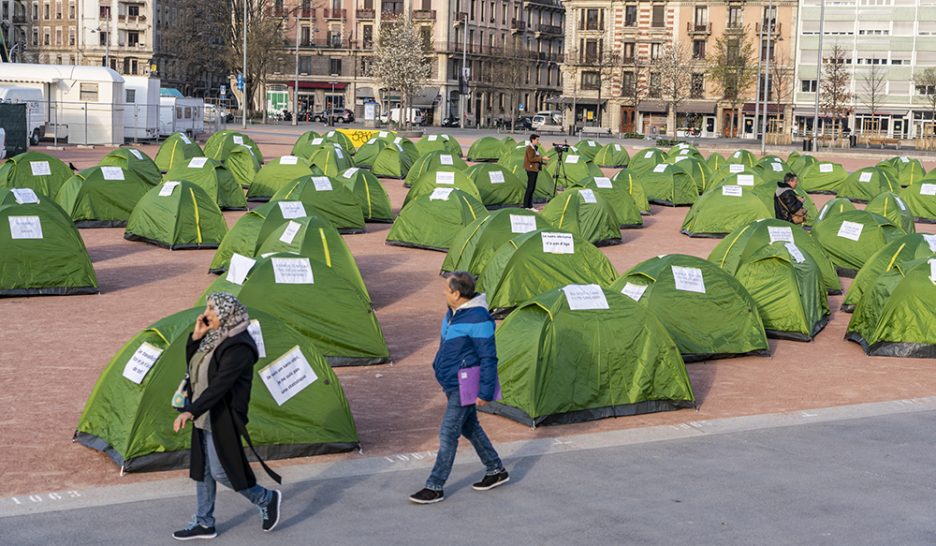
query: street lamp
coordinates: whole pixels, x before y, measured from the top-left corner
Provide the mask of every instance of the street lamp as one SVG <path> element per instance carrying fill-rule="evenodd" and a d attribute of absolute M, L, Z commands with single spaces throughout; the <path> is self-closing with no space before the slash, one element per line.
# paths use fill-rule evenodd
<path fill-rule="evenodd" d="M 92 33 L 97 33 L 102 36 L 106 36 L 105 47 L 105 57 L 104 59 L 106 67 L 110 68 L 109 48 L 110 44 L 110 30 L 102 30 L 102 27 L 100 25 L 96 28 L 91 29 L 87 27 L 83 27 L 87 30 Z"/>
<path fill-rule="evenodd" d="M 463 47 L 461 69 L 461 73 L 459 79 L 459 125 L 460 129 L 465 129 L 465 97 L 468 87 L 467 53 L 468 43 L 468 13 L 464 12 L 462 21 L 456 23 L 461 25 L 463 33 Z M 465 85 L 460 85 L 462 81 Z M 408 113 L 403 116 L 408 116 Z"/>
<path fill-rule="evenodd" d="M 300 24 L 301 10 L 305 8 L 301 5 L 296 8 L 296 26 L 295 30 L 296 34 L 295 51 L 295 64 L 294 85 L 293 102 L 292 125 L 296 126 L 298 122 L 298 100 L 299 78 L 299 67 L 300 61 L 299 54 L 301 29 Z M 309 9 L 309 17 L 310 29 L 309 38 L 310 42 L 314 41 L 312 37 L 317 30 L 313 26 L 313 12 L 311 7 Z"/>
<path fill-rule="evenodd" d="M 332 73 L 331 76 L 332 80 L 331 83 L 332 89 L 332 93 L 329 99 L 328 113 L 329 125 L 334 127 L 334 98 L 336 82 L 336 78 L 340 75 Z"/>
<path fill-rule="evenodd" d="M 820 91 L 821 90 L 823 37 L 824 31 L 824 18 L 825 0 L 820 0 L 820 11 L 819 36 L 817 58 L 817 68 L 814 115 L 813 120 L 813 144 L 812 148 L 813 152 L 818 152 L 818 141 L 817 137 L 819 113 Z"/>
<path fill-rule="evenodd" d="M 243 99 L 242 110 L 242 128 L 247 129 L 247 55 L 247 21 L 248 9 L 247 0 L 243 0 L 243 22 L 242 26 L 243 42 L 243 54 L 242 77 L 243 84 L 242 95 Z"/>

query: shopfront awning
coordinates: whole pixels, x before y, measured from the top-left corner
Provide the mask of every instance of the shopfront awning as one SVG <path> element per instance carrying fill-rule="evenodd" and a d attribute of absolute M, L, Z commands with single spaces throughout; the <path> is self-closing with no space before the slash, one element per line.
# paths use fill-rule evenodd
<path fill-rule="evenodd" d="M 638 105 L 637 111 L 648 113 L 650 112 L 659 113 L 663 113 L 667 112 L 667 106 L 664 101 L 656 100 L 642 100 Z"/>
<path fill-rule="evenodd" d="M 779 106 L 775 103 L 768 103 L 767 113 L 772 114 L 782 114 L 784 111 L 785 105 L 779 105 Z M 756 103 L 745 103 L 743 107 L 743 113 L 752 114 L 757 110 Z M 763 112 L 763 102 L 760 107 L 760 111 Z"/>
<path fill-rule="evenodd" d="M 299 80 L 299 89 L 314 89 L 331 90 L 333 86 L 332 82 L 310 81 L 303 81 Z M 348 85 L 344 82 L 334 82 L 334 88 L 336 91 L 340 90 L 344 90 Z M 287 86 L 291 88 L 295 86 L 295 80 L 291 80 L 287 82 Z"/>
<path fill-rule="evenodd" d="M 424 88 L 413 96 L 411 106 L 415 108 L 425 108 L 432 107 L 438 98 L 439 96 L 439 88 Z"/>
<path fill-rule="evenodd" d="M 374 91 L 372 87 L 366 86 L 357 87 L 355 91 L 355 97 L 362 99 L 370 98 L 371 99 L 375 97 Z"/>
<path fill-rule="evenodd" d="M 564 96 L 556 98 L 556 100 L 547 99 L 546 103 L 552 103 L 571 106 L 572 104 L 584 106 L 594 106 L 599 104 L 598 98 L 595 98 Z M 602 106 L 608 101 L 601 99 L 600 103 Z"/>
<path fill-rule="evenodd" d="M 879 116 L 891 116 L 906 117 L 910 115 L 910 112 L 908 108 L 877 108 L 874 113 Z M 857 108 L 854 113 L 858 115 L 870 116 L 872 111 L 868 108 Z"/>
<path fill-rule="evenodd" d="M 711 101 L 689 101 L 681 104 L 677 107 L 677 113 L 715 114 L 716 103 Z"/>

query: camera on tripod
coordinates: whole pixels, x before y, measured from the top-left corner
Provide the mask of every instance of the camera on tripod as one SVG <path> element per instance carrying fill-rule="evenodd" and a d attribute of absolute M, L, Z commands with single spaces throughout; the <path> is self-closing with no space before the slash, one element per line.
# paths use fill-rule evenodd
<path fill-rule="evenodd" d="M 570 145 L 563 143 L 553 143 L 553 149 L 560 154 L 568 152 L 570 148 Z"/>

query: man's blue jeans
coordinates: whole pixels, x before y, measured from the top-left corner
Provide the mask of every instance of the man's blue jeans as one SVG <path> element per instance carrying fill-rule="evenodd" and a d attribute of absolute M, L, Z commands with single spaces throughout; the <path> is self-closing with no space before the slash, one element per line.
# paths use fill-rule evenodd
<path fill-rule="evenodd" d="M 216 496 L 216 483 L 220 483 L 231 489 L 231 485 L 222 466 L 215 448 L 211 432 L 202 430 L 203 443 L 203 451 L 205 455 L 205 466 L 203 480 L 196 482 L 197 498 L 197 512 L 194 517 L 193 523 L 205 527 L 212 527 L 216 524 L 213 515 Z M 263 511 L 272 499 L 272 491 L 257 484 L 252 487 L 238 492 Z"/>
<path fill-rule="evenodd" d="M 493 446 L 483 430 L 478 420 L 476 405 L 460 406 L 460 393 L 456 390 L 447 395 L 447 405 L 440 429 L 440 444 L 435 464 L 426 483 L 426 488 L 438 491 L 442 489 L 450 474 L 456 454 L 460 434 L 470 441 L 487 470 L 487 474 L 496 474 L 503 470 L 502 462 Z"/>

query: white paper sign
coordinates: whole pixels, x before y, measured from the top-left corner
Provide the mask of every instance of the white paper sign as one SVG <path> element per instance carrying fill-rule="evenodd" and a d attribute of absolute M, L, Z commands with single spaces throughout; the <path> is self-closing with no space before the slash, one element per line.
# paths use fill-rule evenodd
<path fill-rule="evenodd" d="M 435 188 L 428 198 L 431 200 L 449 200 L 450 195 L 455 188 Z"/>
<path fill-rule="evenodd" d="M 302 202 L 300 201 L 279 201 L 278 204 L 282 215 L 284 219 L 289 219 L 303 217 L 307 215 Z"/>
<path fill-rule="evenodd" d="M 323 142 L 323 138 L 317 137 L 319 138 L 314 138 L 311 142 L 312 145 L 317 146 L 322 144 Z"/>
<path fill-rule="evenodd" d="M 344 159 L 344 154 L 340 147 L 336 146 L 334 150 L 336 152 L 335 153 L 339 159 Z"/>
<path fill-rule="evenodd" d="M 578 155 L 568 155 L 565 162 L 569 164 L 574 164 L 578 163 L 580 156 Z"/>
<path fill-rule="evenodd" d="M 873 173 L 871 172 L 862 172 L 859 177 L 859 182 L 866 183 L 870 182 L 872 178 Z"/>
<path fill-rule="evenodd" d="M 244 140 L 242 136 L 238 135 L 232 135 L 232 140 L 235 144 L 239 145 L 243 145 L 244 144 Z"/>
<path fill-rule="evenodd" d="M 137 150 L 132 148 L 127 148 L 128 152 L 130 153 L 139 160 L 143 160 L 143 157 L 140 151 Z"/>
<path fill-rule="evenodd" d="M 290 220 L 287 225 L 279 239 L 282 242 L 286 244 L 292 244 L 296 236 L 301 228 L 301 224 L 297 222 Z"/>
<path fill-rule="evenodd" d="M 490 184 L 501 184 L 505 183 L 505 179 L 503 171 L 491 171 L 488 173 Z"/>
<path fill-rule="evenodd" d="M 599 188 L 603 188 L 612 189 L 613 185 L 609 177 L 594 177 L 595 186 Z"/>
<path fill-rule="evenodd" d="M 171 196 L 175 188 L 181 184 L 177 181 L 171 181 L 164 183 L 157 196 L 166 197 Z"/>
<path fill-rule="evenodd" d="M 289 155 L 287 156 L 281 156 L 279 163 L 282 165 L 298 165 L 298 157 Z"/>
<path fill-rule="evenodd" d="M 649 159 L 653 157 L 653 151 L 647 151 L 646 153 L 645 151 L 644 157 L 645 159 Z"/>
<path fill-rule="evenodd" d="M 295 346 L 285 354 L 262 369 L 258 372 L 262 380 L 277 404 L 281 406 L 296 395 L 316 381 L 317 377 L 299 346 Z"/>
<path fill-rule="evenodd" d="M 399 145 L 402 141 L 402 137 L 396 137 L 393 141 L 393 143 Z"/>
<path fill-rule="evenodd" d="M 574 254 L 574 242 L 573 235 L 569 233 L 543 232 L 541 237 L 544 253 L 559 254 Z"/>
<path fill-rule="evenodd" d="M 774 172 L 782 172 L 783 170 L 783 165 L 780 163 L 771 163 L 772 168 Z"/>
<path fill-rule="evenodd" d="M 741 154 L 741 150 L 737 151 L 733 154 L 733 158 L 740 158 Z"/>
<path fill-rule="evenodd" d="M 325 176 L 312 176 L 312 181 L 317 192 L 318 191 L 332 191 L 333 189 L 332 185 L 329 178 Z"/>
<path fill-rule="evenodd" d="M 584 203 L 588 203 L 593 204 L 597 203 L 597 199 L 592 189 L 580 189 L 579 193 Z"/>
<path fill-rule="evenodd" d="M 444 184 L 451 185 L 455 183 L 455 172 L 443 172 L 439 171 L 441 172 L 436 172 L 436 184 Z"/>
<path fill-rule="evenodd" d="M 621 150 L 621 146 L 618 144 L 614 144 L 615 151 L 620 152 Z"/>
<path fill-rule="evenodd" d="M 184 134 L 180 133 L 178 133 L 180 137 L 181 140 L 187 145 L 191 144 L 191 140 Z"/>
<path fill-rule="evenodd" d="M 930 183 L 921 184 L 920 191 L 920 195 L 936 196 L 936 184 Z"/>
<path fill-rule="evenodd" d="M 562 289 L 565 294 L 568 305 L 570 310 L 581 310 L 610 309 L 604 293 L 600 286 L 596 284 L 590 284 L 588 285 L 567 285 Z"/>
<path fill-rule="evenodd" d="M 51 170 L 50 165 L 48 161 L 30 161 L 30 165 L 31 171 L 33 176 L 40 176 L 51 175 Z"/>
<path fill-rule="evenodd" d="M 8 218 L 10 229 L 11 239 L 43 239 L 40 216 L 9 216 Z"/>
<path fill-rule="evenodd" d="M 378 133 L 378 137 L 381 138 L 385 138 L 389 136 L 389 133 L 386 131 L 381 131 Z"/>
<path fill-rule="evenodd" d="M 736 177 L 737 184 L 741 186 L 754 186 L 754 176 L 751 174 L 738 174 Z"/>
<path fill-rule="evenodd" d="M 699 293 L 706 293 L 701 269 L 697 268 L 691 268 L 676 266 L 671 266 L 674 278 L 674 283 L 677 290 L 687 291 Z"/>
<path fill-rule="evenodd" d="M 855 241 L 859 241 L 863 228 L 863 224 L 847 221 L 843 221 L 837 234 L 840 237 L 849 239 Z"/>
<path fill-rule="evenodd" d="M 248 274 L 255 264 L 256 260 L 237 253 L 234 253 L 231 258 L 226 277 L 227 281 L 238 285 L 242 285 Z"/>
<path fill-rule="evenodd" d="M 325 136 L 330 137 L 334 136 L 335 132 L 333 131 L 329 131 L 329 132 L 325 134 L 327 135 Z"/>
<path fill-rule="evenodd" d="M 15 201 L 19 204 L 36 204 L 40 202 L 35 191 L 29 188 L 13 188 L 10 190 L 14 197 Z"/>
<path fill-rule="evenodd" d="M 114 166 L 102 166 L 101 171 L 102 175 L 105 180 L 116 181 L 120 181 L 125 180 L 124 172 L 122 168 Z"/>
<path fill-rule="evenodd" d="M 688 156 L 683 155 L 679 155 L 681 156 L 676 157 L 674 161 L 675 163 L 679 163 L 681 161 L 688 159 Z"/>
<path fill-rule="evenodd" d="M 739 197 L 743 196 L 743 187 L 736 185 L 726 185 L 722 187 L 722 195 L 725 196 Z"/>
<path fill-rule="evenodd" d="M 448 154 L 443 154 L 439 156 L 441 166 L 442 165 L 449 165 L 449 166 L 453 165 L 453 160 L 452 155 Z"/>
<path fill-rule="evenodd" d="M 784 244 L 792 258 L 798 263 L 802 263 L 805 262 L 805 258 L 801 251 L 794 243 L 790 242 L 783 243 Z"/>
<path fill-rule="evenodd" d="M 770 239 L 770 244 L 778 241 L 785 242 L 794 242 L 792 228 L 787 226 L 768 226 L 768 231 Z"/>
<path fill-rule="evenodd" d="M 744 165 L 742 164 L 730 164 L 729 167 L 729 171 L 731 174 L 740 173 L 744 171 Z"/>
<path fill-rule="evenodd" d="M 191 158 L 188 164 L 188 168 L 197 169 L 203 168 L 206 164 L 208 159 L 207 157 L 194 157 L 196 158 Z"/>
<path fill-rule="evenodd" d="M 122 375 L 129 380 L 137 384 L 141 384 L 143 380 L 155 363 L 163 351 L 163 350 L 147 342 L 143 342 L 127 362 L 125 365 Z"/>
<path fill-rule="evenodd" d="M 905 204 L 901 198 L 897 196 L 893 197 L 901 210 L 906 211 L 907 209 L 906 205 Z"/>
<path fill-rule="evenodd" d="M 929 247 L 932 252 L 936 253 L 936 235 L 930 234 L 922 234 Z"/>
<path fill-rule="evenodd" d="M 258 320 L 252 319 L 249 323 L 247 331 L 254 341 L 258 351 L 258 358 L 262 359 L 266 357 L 265 344 L 260 324 Z"/>
<path fill-rule="evenodd" d="M 833 165 L 830 163 L 823 163 L 819 165 L 819 171 L 822 173 L 829 173 L 833 172 Z"/>
<path fill-rule="evenodd" d="M 647 289 L 649 285 L 641 285 L 635 284 L 628 282 L 621 291 L 621 293 L 629 297 L 635 301 L 639 301 Z"/>
<path fill-rule="evenodd" d="M 428 141 L 433 142 L 437 140 L 437 135 L 429 135 L 427 139 Z"/>
<path fill-rule="evenodd" d="M 352 167 L 343 172 L 343 177 L 346 178 L 350 178 L 354 177 L 359 170 L 360 169 L 356 167 Z"/>
<path fill-rule="evenodd" d="M 537 230 L 535 216 L 517 215 L 511 214 L 509 216 L 511 224 L 511 233 L 526 233 Z"/>
<path fill-rule="evenodd" d="M 314 284 L 314 279 L 310 262 L 307 257 L 291 258 L 282 258 L 274 257 L 270 259 L 273 267 L 275 284 Z"/>

